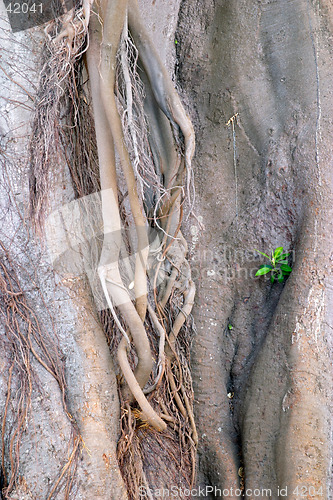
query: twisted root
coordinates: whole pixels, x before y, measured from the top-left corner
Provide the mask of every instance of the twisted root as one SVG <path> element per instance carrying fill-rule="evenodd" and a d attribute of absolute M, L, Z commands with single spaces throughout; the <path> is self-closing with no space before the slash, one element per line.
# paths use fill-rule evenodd
<path fill-rule="evenodd" d="M 177 336 L 193 307 L 195 288 L 190 276 L 190 269 L 186 260 L 187 244 L 180 231 L 185 175 L 188 183 L 191 175 L 191 163 L 194 152 L 195 142 L 192 124 L 185 112 L 171 80 L 146 32 L 141 20 L 136 0 L 105 0 L 91 9 L 91 0 L 84 0 L 79 18 L 84 30 L 89 25 L 89 45 L 86 55 L 93 105 L 99 162 L 104 230 L 104 240 L 98 267 L 98 273 L 106 302 L 123 337 L 118 348 L 117 358 L 127 384 L 124 390 L 125 399 L 129 402 L 134 398 L 142 409 L 142 414 L 150 425 L 160 431 L 166 428 L 166 424 L 151 406 L 144 393 L 148 394 L 159 386 L 167 366 L 168 380 L 180 413 L 191 422 L 193 439 L 196 443 L 196 433 L 191 405 L 182 384 L 178 389 L 173 376 L 171 366 L 177 356 Z M 148 112 L 154 110 L 156 125 L 149 138 L 156 176 L 163 176 L 164 184 L 158 187 L 163 193 L 153 211 L 155 224 L 163 235 L 161 246 L 162 260 L 167 259 L 171 267 L 171 272 L 166 281 L 165 286 L 161 286 L 158 301 L 155 294 L 156 312 L 148 303 L 147 269 L 149 253 L 148 224 L 143 204 L 148 202 L 145 198 L 144 180 L 137 174 L 141 159 L 138 146 L 139 140 L 133 117 L 133 95 L 130 69 L 125 50 L 132 43 L 128 34 L 129 29 L 144 70 L 143 78 L 147 91 L 146 103 Z M 127 188 L 127 196 L 136 233 L 136 252 L 133 283 L 135 306 L 128 288 L 124 284 L 119 267 L 120 249 L 123 243 L 121 233 L 122 226 L 118 197 L 118 177 L 115 156 L 116 149 Z M 120 62 L 124 84 L 124 110 L 129 137 L 132 145 L 132 159 L 129 152 L 115 95 L 116 87 L 117 52 L 122 37 Z M 156 375 L 151 385 L 147 387 L 153 367 L 151 350 L 145 326 L 147 307 L 155 331 L 159 337 Z M 176 287 L 183 293 L 184 301 L 171 327 L 164 312 Z M 63 31 L 55 37 L 54 43 L 62 43 L 66 38 L 71 46 L 77 25 L 70 13 L 64 20 Z M 138 361 L 133 372 L 128 359 L 128 350 L 133 342 Z M 158 263 L 155 275 L 155 284 L 161 264 Z M 118 314 L 126 324 L 127 330 L 123 327 Z M 184 151 L 178 136 L 184 139 Z M 163 411 L 166 420 L 173 420 Z M 165 340 L 169 346 L 165 354 Z M 181 368 L 178 360 L 179 373 L 181 377 Z"/>

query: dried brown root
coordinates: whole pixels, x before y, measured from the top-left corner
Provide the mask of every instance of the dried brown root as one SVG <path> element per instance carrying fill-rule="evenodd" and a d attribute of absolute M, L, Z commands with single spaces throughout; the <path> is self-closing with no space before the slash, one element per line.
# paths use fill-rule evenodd
<path fill-rule="evenodd" d="M 61 32 L 52 40 L 56 44 L 60 42 L 61 40 L 66 39 L 67 43 L 71 48 L 73 42 L 76 30 L 76 27 L 74 23 L 74 16 L 75 18 L 74 8 L 64 15 L 63 22 L 63 28 Z"/>
<path fill-rule="evenodd" d="M 195 446 L 199 445 L 198 444 L 198 436 L 195 423 L 194 414 L 188 397 L 183 386 L 181 388 L 182 394 L 185 404 L 185 405 L 190 422 L 192 430 L 192 438 Z"/>
<path fill-rule="evenodd" d="M 134 308 L 130 297 L 121 280 L 118 262 L 121 243 L 121 225 L 117 192 L 117 179 L 113 137 L 102 96 L 101 76 L 95 62 L 100 60 L 100 50 L 101 38 L 92 35 L 87 53 L 87 61 L 94 109 L 95 123 L 100 169 L 102 205 L 102 213 L 104 225 L 104 241 L 98 270 L 106 300 L 115 318 L 117 317 L 112 306 L 112 301 L 119 307 L 129 328 L 138 353 L 139 360 L 136 371 L 136 375 L 140 386 L 144 387 L 149 378 L 152 367 L 151 354 L 148 339 L 141 320 Z M 90 28 L 99 34 L 100 28 L 98 20 L 94 18 L 94 24 Z M 115 320 L 123 335 L 127 336 L 120 324 L 118 319 Z"/>

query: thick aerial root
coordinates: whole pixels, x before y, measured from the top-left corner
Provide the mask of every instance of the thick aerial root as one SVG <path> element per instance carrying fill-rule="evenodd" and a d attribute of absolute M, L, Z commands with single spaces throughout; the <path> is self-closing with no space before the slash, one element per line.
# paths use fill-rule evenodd
<path fill-rule="evenodd" d="M 91 46 L 87 53 L 88 70 L 90 75 L 96 127 L 96 131 L 99 154 L 102 195 L 102 210 L 105 235 L 100 264 L 98 268 L 103 290 L 114 317 L 116 317 L 112 302 L 117 306 L 130 331 L 138 356 L 138 362 L 135 372 L 135 377 L 140 388 L 144 387 L 149 379 L 152 368 L 152 360 L 148 338 L 142 321 L 145 315 L 147 299 L 146 270 L 146 263 L 149 251 L 147 234 L 145 228 L 146 223 L 138 199 L 133 171 L 124 144 L 120 121 L 115 102 L 114 91 L 116 52 L 126 11 L 126 2 L 109 2 L 106 8 L 104 28 L 102 38 L 97 18 L 91 28 L 95 36 L 91 35 Z M 117 197 L 117 180 L 113 147 L 113 141 L 118 151 L 129 191 L 131 207 L 137 229 L 139 251 L 137 253 L 135 276 L 135 292 L 137 300 L 137 311 L 133 306 L 129 294 L 121 280 L 118 263 L 121 240 L 121 227 Z M 96 55 L 100 54 L 102 42 L 102 46 L 100 74 L 96 66 Z M 121 328 L 122 333 L 127 337 L 126 332 Z M 99 32 L 99 38 L 95 35 Z M 120 323 L 117 318 L 116 323 Z"/>
<path fill-rule="evenodd" d="M 137 379 L 133 373 L 128 362 L 126 351 L 126 343 L 125 339 L 122 339 L 118 349 L 117 355 L 119 364 L 126 381 L 131 391 L 142 410 L 142 417 L 153 427 L 157 430 L 161 431 L 165 430 L 167 426 L 165 422 L 161 419 L 153 409 L 147 400 L 138 383 Z"/>
<path fill-rule="evenodd" d="M 106 8 L 101 51 L 101 64 L 100 69 L 101 77 L 100 84 L 102 100 L 115 146 L 118 152 L 128 191 L 128 195 L 137 233 L 138 245 L 135 268 L 134 289 L 136 300 L 136 305 L 139 315 L 143 321 L 146 315 L 147 301 L 147 281 L 146 276 L 149 247 L 146 218 L 143 213 L 143 208 L 140 204 L 137 189 L 135 177 L 128 152 L 126 148 L 121 121 L 117 108 L 114 92 L 116 60 L 117 50 L 126 17 L 127 1 L 109 1 Z"/>
<path fill-rule="evenodd" d="M 99 275 L 101 280 L 104 284 L 103 288 L 106 292 L 108 303 L 111 304 L 113 314 L 115 314 L 111 301 L 113 300 L 116 306 L 120 312 L 129 329 L 131 337 L 134 343 L 138 357 L 138 363 L 136 367 L 135 373 L 138 383 L 141 388 L 145 386 L 149 379 L 152 368 L 152 359 L 149 341 L 143 323 L 136 310 L 125 287 L 123 286 L 119 272 L 118 265 L 111 266 L 99 266 Z M 121 326 L 121 331 L 127 341 L 128 338 L 127 334 Z M 117 318 L 117 325 L 119 321 Z"/>

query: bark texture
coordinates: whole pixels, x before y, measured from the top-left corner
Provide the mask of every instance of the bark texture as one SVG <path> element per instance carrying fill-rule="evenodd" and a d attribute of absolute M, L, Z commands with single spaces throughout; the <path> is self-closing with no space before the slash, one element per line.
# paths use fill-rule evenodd
<path fill-rule="evenodd" d="M 8 256 L 1 250 L 1 264 L 9 266 L 9 258 L 14 264 L 20 285 L 29 307 L 36 314 L 45 342 L 49 342 L 47 335 L 54 340 L 48 345 L 51 357 L 65 373 L 67 410 L 66 414 L 60 385 L 31 353 L 22 358 L 14 352 L 6 319 L 10 312 L 10 305 L 5 295 L 1 294 L 1 350 L 4 354 L 1 363 L 1 422 L 4 417 L 7 395 L 10 395 L 6 424 L 2 429 L 5 473 L 9 481 L 14 470 L 10 461 L 12 444 L 18 472 L 10 497 L 22 500 L 26 498 L 40 499 L 53 498 L 68 498 L 65 492 L 71 481 L 72 472 L 77 476 L 71 489 L 70 498 L 118 499 L 127 497 L 116 458 L 116 445 L 119 434 L 119 403 L 114 369 L 105 336 L 97 315 L 91 292 L 78 258 L 79 265 L 72 274 L 62 271 L 57 275 L 51 265 L 49 248 L 45 240 L 33 236 L 28 218 L 29 177 L 28 148 L 33 106 L 33 97 L 36 92 L 42 38 L 40 28 L 14 34 L 10 32 L 3 5 L 1 5 L 1 93 L 0 97 L 1 163 L 1 241 L 8 251 Z M 73 192 L 66 166 L 61 165 L 58 172 L 52 172 L 52 196 L 50 211 L 55 211 L 73 200 Z M 16 450 L 17 440 L 12 441 L 17 422 L 17 406 L 29 377 L 28 366 L 31 371 L 31 402 L 26 400 L 27 416 L 24 422 L 20 448 Z M 18 319 L 24 339 L 28 337 L 29 325 Z M 14 361 L 12 388 L 8 386 L 9 370 Z M 43 357 L 38 346 L 33 342 L 36 352 Z M 62 472 L 62 480 L 54 491 Z M 57 241 L 61 241 L 62 234 L 57 234 Z M 54 226 L 54 233 L 62 229 Z M 15 328 L 12 335 L 19 335 Z"/>
<path fill-rule="evenodd" d="M 332 291 L 332 168 L 333 100 L 332 57 L 333 9 L 329 0 L 239 0 L 233 3 L 228 0 L 142 0 L 139 4 L 152 36 L 170 71 L 175 64 L 175 79 L 196 129 L 197 151 L 194 163 L 196 198 L 194 213 L 181 228 L 190 245 L 192 274 L 197 290 L 193 312 L 196 328 L 192 350 L 192 370 L 195 393 L 195 414 L 199 437 L 197 482 L 201 487 L 212 486 L 227 490 L 226 498 L 239 498 L 234 489 L 242 487 L 248 500 L 254 498 L 249 490 L 266 488 L 272 492 L 255 498 L 282 498 L 279 490 L 287 488 L 287 498 L 331 499 L 332 331 L 333 326 Z M 16 265 L 21 286 L 32 310 L 37 311 L 43 330 L 56 340 L 52 352 L 66 372 L 68 416 L 58 381 L 31 355 L 32 384 L 31 405 L 21 441 L 18 476 L 10 498 L 47 500 L 67 463 L 77 475 L 68 499 L 123 499 L 127 497 L 115 455 L 119 429 L 119 405 L 115 373 L 91 294 L 81 268 L 78 276 L 65 275 L 66 288 L 55 275 L 43 243 L 33 238 L 26 220 L 28 177 L 26 151 L 38 75 L 36 70 L 42 44 L 40 28 L 13 35 L 9 30 L 3 3 L 0 7 L 1 55 L 0 77 L 1 239 Z M 263 259 L 252 250 L 268 251 L 281 245 L 293 252 L 293 271 L 285 284 L 271 283 L 264 278 L 253 278 Z M 8 407 L 6 428 L 2 428 L 6 476 L 11 477 L 10 440 L 16 421 L 16 405 L 22 392 L 22 370 L 14 366 L 11 393 L 15 395 Z M 2 419 L 7 407 L 9 373 L 15 357 L 4 320 L 0 329 L 1 358 L 0 369 L 0 410 Z M 157 487 L 172 487 L 164 461 L 150 452 L 147 434 L 145 473 L 155 499 Z M 72 201 L 74 195 L 67 169 L 53 173 L 52 210 Z M 65 500 L 67 474 L 52 497 Z M 68 462 L 74 450 L 81 449 L 74 462 Z M 206 499 L 217 498 L 213 493 L 207 493 Z M 29 328 L 22 323 L 24 336 Z"/>
<path fill-rule="evenodd" d="M 288 498 L 297 500 L 297 485 L 309 496 L 310 485 L 330 499 L 331 399 L 332 380 L 330 367 L 332 316 L 331 288 L 332 230 L 332 147 L 329 138 L 332 132 L 332 66 L 329 62 L 332 52 L 331 24 L 332 7 L 320 2 L 314 3 L 302 0 L 275 2 L 201 2 L 185 0 L 182 4 L 178 29 L 178 76 L 191 107 L 198 141 L 196 161 L 197 212 L 206 228 L 203 232 L 197 223 L 189 227 L 188 235 L 192 237 L 192 267 L 198 289 L 194 314 L 197 330 L 193 348 L 193 372 L 196 396 L 196 417 L 200 429 L 199 462 L 199 482 L 229 489 L 242 483 L 238 470 L 241 465 L 245 472 L 245 488 L 270 488 L 274 499 L 279 498 L 278 489 L 288 487 Z M 256 248 L 266 252 L 281 245 L 294 252 L 293 271 L 286 284 L 270 284 L 266 279 L 252 279 L 262 260 L 252 250 Z M 235 393 L 231 401 L 227 393 Z M 233 122 L 227 122 L 238 113 Z"/>

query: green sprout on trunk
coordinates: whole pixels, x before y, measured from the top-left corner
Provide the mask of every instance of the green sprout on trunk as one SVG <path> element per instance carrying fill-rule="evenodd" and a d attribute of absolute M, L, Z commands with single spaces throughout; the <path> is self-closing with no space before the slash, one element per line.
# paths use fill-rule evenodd
<path fill-rule="evenodd" d="M 257 272 L 255 276 L 259 276 L 264 275 L 270 273 L 271 277 L 270 278 L 271 283 L 274 283 L 274 281 L 283 282 L 285 277 L 288 277 L 292 271 L 291 267 L 288 265 L 288 261 L 287 259 L 290 253 L 284 253 L 283 247 L 279 247 L 271 251 L 271 257 L 268 255 L 258 250 L 254 250 L 265 257 L 269 260 L 270 264 L 261 265 Z"/>

